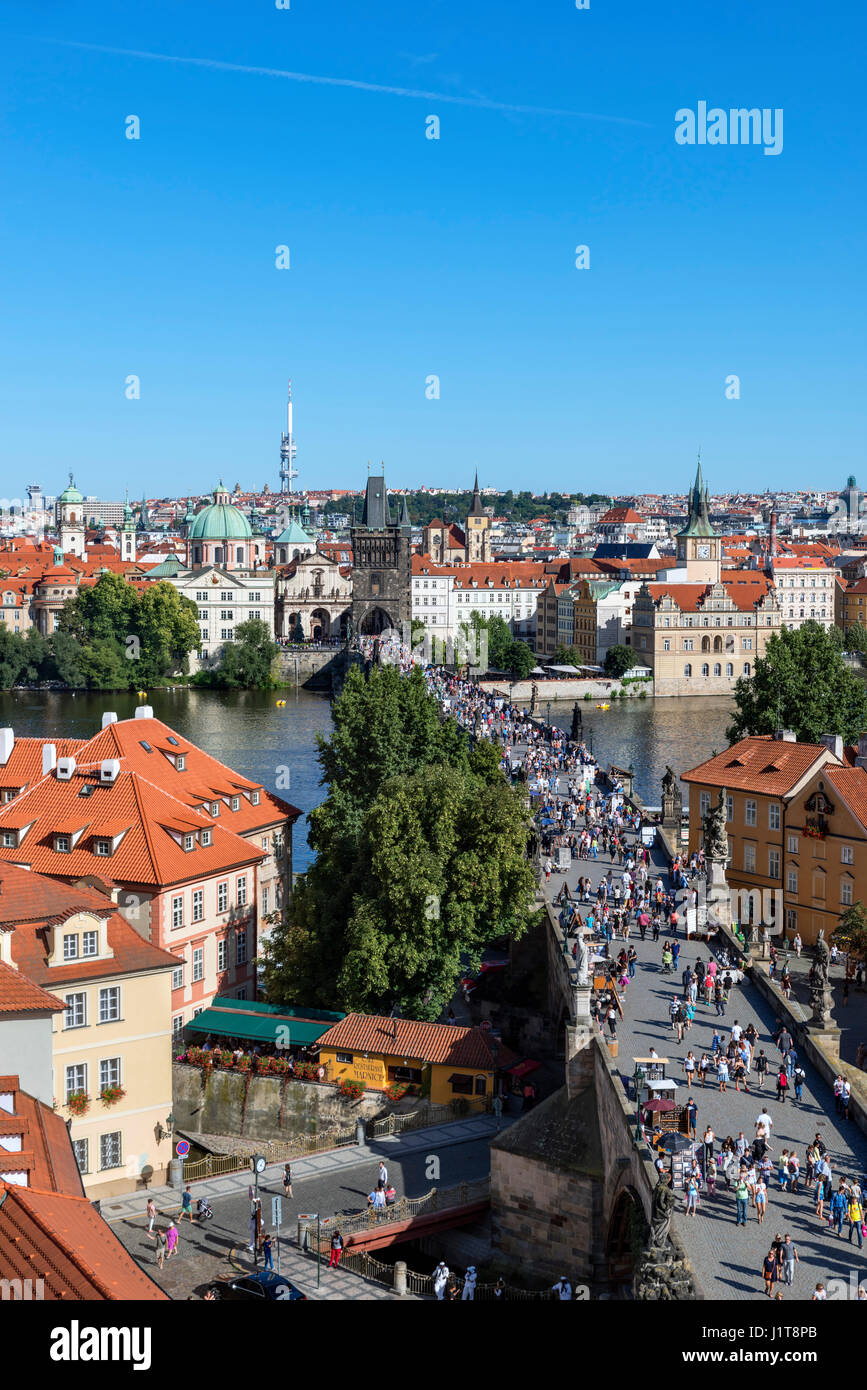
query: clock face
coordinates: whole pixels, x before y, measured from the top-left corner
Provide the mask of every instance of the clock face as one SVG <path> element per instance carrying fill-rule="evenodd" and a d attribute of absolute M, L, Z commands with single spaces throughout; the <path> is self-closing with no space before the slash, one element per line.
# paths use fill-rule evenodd
<path fill-rule="evenodd" d="M 710 558 L 711 550 L 710 546 L 707 544 L 699 544 L 696 548 L 697 558 L 706 559 Z"/>

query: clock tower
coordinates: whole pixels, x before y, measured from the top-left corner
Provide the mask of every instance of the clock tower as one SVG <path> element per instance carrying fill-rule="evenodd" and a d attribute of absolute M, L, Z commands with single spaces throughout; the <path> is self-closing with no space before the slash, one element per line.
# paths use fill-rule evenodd
<path fill-rule="evenodd" d="M 699 455 L 696 478 L 689 495 L 689 514 L 686 526 L 676 535 L 678 568 L 685 569 L 687 582 L 707 584 L 719 583 L 721 575 L 721 560 L 720 537 L 710 523 L 708 489 L 703 483 L 701 464 Z"/>

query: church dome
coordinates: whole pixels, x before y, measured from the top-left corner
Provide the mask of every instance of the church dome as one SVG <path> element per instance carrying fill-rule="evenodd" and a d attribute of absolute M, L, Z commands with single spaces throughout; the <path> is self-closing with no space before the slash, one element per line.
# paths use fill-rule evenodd
<path fill-rule="evenodd" d="M 219 500 L 197 512 L 189 533 L 189 540 L 250 540 L 253 534 L 249 521 L 239 508 L 229 502 Z M 228 497 L 224 487 L 221 482 L 215 492 L 215 498 Z"/>
<path fill-rule="evenodd" d="M 69 473 L 69 484 L 60 496 L 58 500 L 59 504 L 70 504 L 75 503 L 82 504 L 84 501 L 84 497 L 74 485 L 73 475 Z"/>

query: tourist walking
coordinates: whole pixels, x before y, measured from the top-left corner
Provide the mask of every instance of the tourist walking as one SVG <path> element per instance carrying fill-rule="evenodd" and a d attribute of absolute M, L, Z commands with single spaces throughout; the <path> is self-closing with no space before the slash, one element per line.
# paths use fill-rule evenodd
<path fill-rule="evenodd" d="M 270 1233 L 266 1233 L 263 1238 L 262 1245 L 262 1251 L 264 1263 L 264 1269 L 273 1271 L 272 1239 Z"/>
<path fill-rule="evenodd" d="M 763 1261 L 762 1266 L 762 1271 L 765 1287 L 765 1292 L 769 1297 L 772 1295 L 773 1287 L 776 1284 L 778 1275 L 778 1264 L 776 1252 L 771 1248 Z"/>
<path fill-rule="evenodd" d="M 173 1254 L 177 1252 L 179 1237 L 178 1229 L 171 1220 L 166 1232 L 166 1260 L 170 1259 Z"/>
<path fill-rule="evenodd" d="M 156 1232 L 156 1245 L 157 1263 L 159 1268 L 163 1270 L 167 1249 L 167 1238 L 166 1233 L 162 1228 L 158 1228 Z"/>
<path fill-rule="evenodd" d="M 443 1301 L 450 1273 L 448 1266 L 442 1260 L 433 1270 L 433 1287 L 436 1299 L 439 1301 Z"/>
<path fill-rule="evenodd" d="M 292 1187 L 291 1164 L 287 1162 L 284 1166 L 282 1177 L 282 1183 L 285 1197 L 292 1198 L 293 1194 Z"/>
<path fill-rule="evenodd" d="M 749 1196 L 749 1188 L 745 1176 L 741 1173 L 735 1186 L 734 1193 L 736 1200 L 736 1225 L 746 1227 L 747 1223 L 747 1211 Z"/>
<path fill-rule="evenodd" d="M 848 1241 L 851 1243 L 853 1233 L 857 1235 L 859 1249 L 863 1247 L 863 1224 L 864 1220 L 862 1204 L 860 1194 L 852 1192 L 849 1197 L 848 1208 L 849 1232 Z"/>
<path fill-rule="evenodd" d="M 796 1247 L 792 1241 L 790 1233 L 786 1233 L 783 1244 L 781 1248 L 783 1279 L 786 1285 L 792 1286 L 794 1282 L 795 1265 L 799 1262 L 799 1255 Z"/>
<path fill-rule="evenodd" d="M 476 1285 L 478 1276 L 475 1266 L 471 1265 L 467 1269 L 465 1273 L 461 1298 L 462 1301 L 474 1301 Z"/>
<path fill-rule="evenodd" d="M 182 1204 L 177 1219 L 179 1223 L 183 1219 L 184 1215 L 188 1216 L 192 1225 L 193 1219 L 192 1202 L 193 1202 L 190 1185 L 187 1185 L 182 1195 Z"/>
<path fill-rule="evenodd" d="M 148 1197 L 146 1208 L 146 1216 L 148 1221 L 147 1234 L 150 1239 L 155 1240 L 154 1227 L 156 1216 L 156 1207 L 153 1198 Z"/>
<path fill-rule="evenodd" d="M 337 1268 L 343 1252 L 344 1244 L 343 1238 L 339 1229 L 335 1229 L 331 1237 L 330 1248 L 329 1268 Z"/>

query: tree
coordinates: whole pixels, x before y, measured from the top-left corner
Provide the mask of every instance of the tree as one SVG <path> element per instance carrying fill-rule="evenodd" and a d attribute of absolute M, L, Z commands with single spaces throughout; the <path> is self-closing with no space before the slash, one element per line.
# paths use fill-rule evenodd
<path fill-rule="evenodd" d="M 849 628 L 845 634 L 844 644 L 846 652 L 862 654 L 867 653 L 867 631 L 860 622 L 856 621 Z"/>
<path fill-rule="evenodd" d="M 188 654 L 200 644 L 196 605 L 166 581 L 148 585 L 142 592 L 113 571 L 101 574 L 95 585 L 82 588 L 63 605 L 54 642 L 56 668 L 66 684 L 81 684 L 95 688 L 131 688 L 160 681 L 172 673 L 187 670 Z M 67 642 L 57 638 L 73 639 L 74 647 Z"/>
<path fill-rule="evenodd" d="M 270 689 L 275 683 L 272 673 L 272 665 L 280 650 L 272 638 L 268 626 L 260 619 L 251 619 L 236 626 L 234 642 L 226 642 L 222 649 L 220 661 L 215 667 L 197 672 L 193 679 L 193 684 L 226 689 L 249 688 Z"/>
<path fill-rule="evenodd" d="M 309 1003 L 365 1011 L 389 1011 L 395 1004 L 411 1016 L 437 1018 L 467 963 L 478 963 L 485 944 L 509 931 L 518 936 L 527 924 L 535 883 L 524 853 L 527 829 L 522 801 L 501 775 L 498 749 L 482 741 L 470 752 L 467 737 L 452 720 L 444 720 L 418 669 L 404 678 L 395 667 L 374 667 L 367 680 L 353 667 L 335 704 L 332 737 L 320 740 L 319 759 L 329 794 L 311 816 L 310 840 L 318 857 L 296 888 L 283 922 L 274 927 L 263 958 L 268 999 L 305 998 Z"/>
<path fill-rule="evenodd" d="M 839 924 L 832 934 L 837 945 L 855 959 L 864 961 L 867 957 L 867 910 L 862 901 L 859 900 L 841 913 Z"/>
<path fill-rule="evenodd" d="M 525 679 L 532 670 L 536 663 L 535 655 L 527 643 L 520 640 L 514 639 L 509 645 L 504 655 L 505 664 L 504 669 L 516 680 Z"/>
<path fill-rule="evenodd" d="M 726 733 L 731 743 L 747 735 L 772 734 L 780 727 L 793 729 L 799 742 L 818 742 L 822 733 L 841 734 L 846 742 L 852 742 L 867 726 L 867 695 L 861 682 L 845 665 L 838 645 L 819 624 L 809 619 L 798 629 L 783 629 L 769 638 L 765 655 L 757 659 L 752 677 L 737 679 L 734 692 L 737 711 Z"/>
<path fill-rule="evenodd" d="M 586 665 L 582 652 L 578 647 L 561 645 L 557 650 L 554 657 L 554 664 L 563 665 L 572 665 L 576 667 L 580 667 Z"/>
<path fill-rule="evenodd" d="M 607 650 L 604 664 L 606 674 L 614 678 L 619 679 L 629 670 L 640 663 L 634 649 L 630 646 L 617 644 L 612 646 Z"/>

